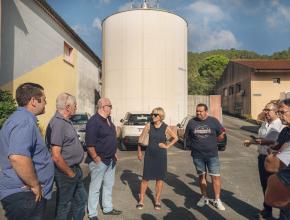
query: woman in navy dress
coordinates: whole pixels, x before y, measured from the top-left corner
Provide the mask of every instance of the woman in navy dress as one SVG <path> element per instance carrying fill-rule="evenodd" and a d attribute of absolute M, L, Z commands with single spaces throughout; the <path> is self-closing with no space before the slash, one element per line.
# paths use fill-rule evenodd
<path fill-rule="evenodd" d="M 152 118 L 152 122 L 148 123 L 144 128 L 142 132 L 141 136 L 149 132 L 149 143 L 147 148 L 145 152 L 144 163 L 143 176 L 140 187 L 140 192 L 139 201 L 136 208 L 141 209 L 144 207 L 144 197 L 148 184 L 148 180 L 156 180 L 156 191 L 154 207 L 156 209 L 161 209 L 160 201 L 160 197 L 163 186 L 163 183 L 166 177 L 167 171 L 167 149 L 176 143 L 178 139 L 176 134 L 163 122 L 165 115 L 163 108 L 158 107 L 153 109 L 151 114 Z M 140 144 L 138 144 L 138 159 L 142 161 L 142 153 Z M 170 137 L 172 142 L 166 143 L 166 137 Z"/>

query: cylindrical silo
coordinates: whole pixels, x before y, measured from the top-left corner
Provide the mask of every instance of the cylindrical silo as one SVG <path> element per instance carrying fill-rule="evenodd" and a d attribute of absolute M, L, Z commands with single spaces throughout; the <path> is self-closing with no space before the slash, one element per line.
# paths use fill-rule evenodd
<path fill-rule="evenodd" d="M 112 15 L 106 18 L 102 23 L 103 37 L 103 61 L 102 65 L 103 81 L 102 95 L 111 99 L 113 106 L 112 116 L 115 123 L 125 116 L 125 112 L 136 111 L 146 111 L 150 112 L 152 108 L 160 106 L 164 108 L 166 115 L 165 121 L 170 125 L 174 125 L 187 115 L 187 22 L 181 17 L 169 12 L 157 9 L 140 8 L 121 12 Z"/>

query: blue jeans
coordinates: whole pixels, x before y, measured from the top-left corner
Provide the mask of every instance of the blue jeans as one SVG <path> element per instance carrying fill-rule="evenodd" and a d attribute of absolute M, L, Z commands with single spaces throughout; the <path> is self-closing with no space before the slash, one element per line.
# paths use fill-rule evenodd
<path fill-rule="evenodd" d="M 89 168 L 90 172 L 91 180 L 89 188 L 88 205 L 88 216 L 91 218 L 98 215 L 97 208 L 99 201 L 100 189 L 103 181 L 102 194 L 102 203 L 103 211 L 104 213 L 109 212 L 113 210 L 112 197 L 112 193 L 113 187 L 115 180 L 115 165 L 113 165 L 113 160 L 108 166 L 101 162 L 97 164 L 93 161 L 89 163 Z"/>
<path fill-rule="evenodd" d="M 217 155 L 216 157 L 204 158 L 193 158 L 193 162 L 196 168 L 197 173 L 199 176 L 204 174 L 208 172 L 209 175 L 214 176 L 220 176 L 220 168 L 219 159 Z"/>
<path fill-rule="evenodd" d="M 41 220 L 43 217 L 43 215 L 46 203 L 46 199 L 43 199 L 39 202 L 35 202 L 35 197 L 33 193 L 31 192 L 18 192 L 20 193 L 16 193 L 4 198 L 1 202 L 3 207 L 5 211 L 5 215 L 8 220 Z"/>
<path fill-rule="evenodd" d="M 57 189 L 56 210 L 56 215 L 55 220 L 62 220 L 67 219 L 68 214 L 72 207 L 72 212 L 74 220 L 82 220 L 84 217 L 87 200 L 87 193 L 84 186 L 82 179 L 82 172 L 80 167 L 78 165 L 71 167 L 76 175 L 72 178 L 67 176 L 67 175 L 60 171 L 56 167 L 55 172 L 55 180 Z"/>

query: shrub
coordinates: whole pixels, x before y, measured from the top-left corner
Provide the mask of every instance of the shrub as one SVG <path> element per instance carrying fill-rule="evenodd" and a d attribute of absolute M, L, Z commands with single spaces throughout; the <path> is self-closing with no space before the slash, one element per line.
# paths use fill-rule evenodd
<path fill-rule="evenodd" d="M 0 90 L 0 129 L 1 129 L 5 121 L 9 116 L 10 114 L 16 110 L 16 104 L 15 100 L 14 100 L 12 95 L 7 91 Z"/>

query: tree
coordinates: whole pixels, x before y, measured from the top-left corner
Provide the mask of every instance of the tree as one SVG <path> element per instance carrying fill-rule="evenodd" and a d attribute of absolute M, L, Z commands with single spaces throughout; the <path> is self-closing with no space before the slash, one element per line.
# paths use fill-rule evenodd
<path fill-rule="evenodd" d="M 217 81 L 221 76 L 229 61 L 230 60 L 226 57 L 221 55 L 214 55 L 206 58 L 198 63 L 198 76 L 191 78 L 189 76 L 189 94 L 209 95 L 212 91 Z"/>
<path fill-rule="evenodd" d="M 9 116 L 10 114 L 16 110 L 16 103 L 11 94 L 7 91 L 0 90 L 0 129 L 1 129 L 5 121 Z"/>

